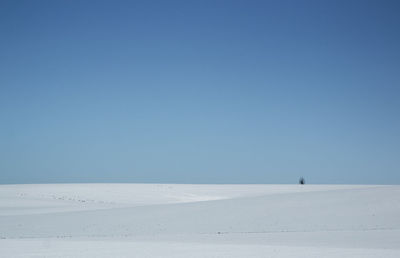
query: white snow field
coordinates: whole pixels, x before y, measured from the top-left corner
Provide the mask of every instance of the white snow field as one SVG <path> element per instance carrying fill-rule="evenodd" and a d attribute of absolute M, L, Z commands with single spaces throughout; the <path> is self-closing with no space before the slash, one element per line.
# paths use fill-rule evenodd
<path fill-rule="evenodd" d="M 35 184 L 29 185 L 0 185 L 0 257 L 79 257 L 249 257 L 305 257 L 309 258 L 356 257 L 400 257 L 400 186 L 348 185 L 206 185 L 150 184 Z"/>

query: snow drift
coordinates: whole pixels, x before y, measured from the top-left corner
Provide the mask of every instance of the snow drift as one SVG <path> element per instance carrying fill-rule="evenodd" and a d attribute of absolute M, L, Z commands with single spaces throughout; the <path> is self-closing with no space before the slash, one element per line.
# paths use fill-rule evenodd
<path fill-rule="evenodd" d="M 0 252 L 2 257 L 400 257 L 400 186 L 304 185 L 182 185 L 150 184 L 55 184 L 51 185 L 0 185 Z"/>

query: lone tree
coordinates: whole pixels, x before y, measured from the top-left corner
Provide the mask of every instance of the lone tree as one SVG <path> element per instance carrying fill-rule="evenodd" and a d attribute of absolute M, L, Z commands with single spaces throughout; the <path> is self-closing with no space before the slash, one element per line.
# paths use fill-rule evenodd
<path fill-rule="evenodd" d="M 302 177 L 300 177 L 299 182 L 299 184 L 304 185 L 305 183 L 305 179 Z"/>

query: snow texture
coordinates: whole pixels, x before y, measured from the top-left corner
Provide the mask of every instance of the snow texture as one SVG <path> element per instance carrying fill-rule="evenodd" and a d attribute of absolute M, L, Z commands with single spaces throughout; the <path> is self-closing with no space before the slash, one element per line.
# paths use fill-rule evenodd
<path fill-rule="evenodd" d="M 352 185 L 212 185 L 134 184 L 45 184 L 41 185 L 0 185 L 0 257 L 189 257 L 346 257 L 400 257 L 400 186 Z"/>

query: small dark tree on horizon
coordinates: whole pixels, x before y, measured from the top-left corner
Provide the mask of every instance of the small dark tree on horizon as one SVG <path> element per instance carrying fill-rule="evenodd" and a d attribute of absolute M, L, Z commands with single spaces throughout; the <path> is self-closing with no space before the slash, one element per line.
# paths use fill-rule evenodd
<path fill-rule="evenodd" d="M 305 183 L 305 179 L 302 177 L 300 177 L 299 182 L 299 184 L 304 185 Z"/>

